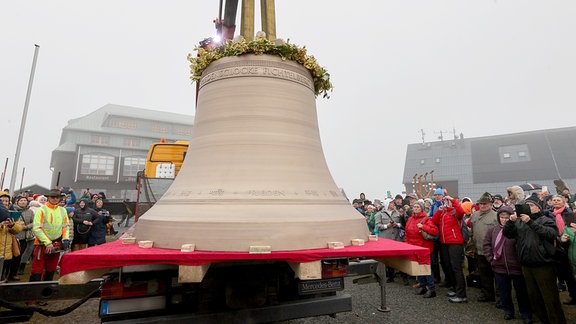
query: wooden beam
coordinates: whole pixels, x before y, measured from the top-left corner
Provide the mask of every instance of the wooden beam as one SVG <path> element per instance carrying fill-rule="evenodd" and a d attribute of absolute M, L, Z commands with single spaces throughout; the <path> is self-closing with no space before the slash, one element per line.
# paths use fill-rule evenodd
<path fill-rule="evenodd" d="M 404 257 L 387 257 L 385 258 L 373 258 L 376 260 L 383 263 L 388 266 L 392 267 L 397 270 L 405 273 L 411 276 L 427 275 L 431 274 L 431 268 L 429 264 L 419 264 L 415 261 L 411 261 Z"/>
<path fill-rule="evenodd" d="M 307 280 L 320 279 L 322 278 L 322 274 L 321 261 L 320 260 L 316 261 L 298 263 L 288 262 L 288 263 L 294 272 L 297 277 L 302 280 Z"/>
<path fill-rule="evenodd" d="M 200 283 L 203 279 L 207 272 L 211 264 L 206 264 L 198 266 L 187 266 L 179 265 L 178 283 Z"/>

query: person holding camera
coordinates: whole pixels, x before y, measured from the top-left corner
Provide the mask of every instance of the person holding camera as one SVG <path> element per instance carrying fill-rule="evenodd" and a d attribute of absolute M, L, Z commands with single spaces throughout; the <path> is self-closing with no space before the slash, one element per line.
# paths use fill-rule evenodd
<path fill-rule="evenodd" d="M 543 215 L 541 204 L 537 198 L 531 196 L 525 199 L 525 204 L 528 205 L 529 211 L 516 211 L 505 224 L 502 233 L 507 239 L 515 239 L 517 255 L 521 265 L 532 310 L 543 323 L 567 323 L 562 307 L 557 286 L 557 278 L 556 259 L 554 258 L 556 241 L 558 234 L 558 228 L 554 220 Z"/>
<path fill-rule="evenodd" d="M 440 205 L 432 217 L 433 222 L 439 227 L 440 235 L 439 234 L 441 254 L 440 253 L 442 267 L 445 271 L 446 283 L 451 289 L 448 293 L 449 301 L 453 303 L 467 303 L 466 283 L 463 271 L 463 266 L 462 262 L 464 254 L 464 238 L 462 234 L 461 225 L 465 212 L 461 206 L 459 200 L 445 194 Z"/>
<path fill-rule="evenodd" d="M 93 224 L 91 228 L 90 233 L 88 240 L 88 247 L 99 245 L 106 243 L 107 225 L 110 221 L 110 213 L 103 208 L 103 202 L 100 198 L 95 201 L 95 206 L 94 210 L 96 211 L 97 215 L 96 219 L 92 222 Z"/>
<path fill-rule="evenodd" d="M 10 216 L 10 212 L 3 206 L 0 206 L 0 255 L 4 257 L 4 265 L 2 273 L 1 272 L 0 282 L 4 282 L 8 279 L 8 277 L 13 259 L 16 257 L 13 253 L 14 249 L 13 244 L 17 244 L 17 240 L 13 239 L 14 235 L 21 232 L 24 227 L 22 223 L 18 221 L 15 222 Z"/>

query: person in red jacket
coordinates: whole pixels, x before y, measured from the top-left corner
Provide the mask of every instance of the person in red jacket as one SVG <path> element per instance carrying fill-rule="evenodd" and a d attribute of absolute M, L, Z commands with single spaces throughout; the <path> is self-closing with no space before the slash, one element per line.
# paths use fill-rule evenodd
<path fill-rule="evenodd" d="M 421 232 L 423 231 L 433 236 L 437 236 L 439 232 L 438 228 L 424 210 L 424 202 L 417 201 L 412 207 L 412 215 L 408 219 L 405 230 L 405 242 L 412 245 L 424 247 L 429 249 L 429 253 L 431 254 L 434 248 L 434 240 L 425 240 Z M 433 274 L 423 276 L 418 276 L 417 279 L 419 284 L 419 288 L 416 293 L 418 295 L 423 295 L 424 298 L 432 298 L 436 296 Z"/>
<path fill-rule="evenodd" d="M 432 217 L 433 222 L 439 226 L 441 249 L 441 262 L 446 270 L 446 282 L 451 289 L 448 293 L 449 301 L 455 303 L 463 303 L 467 302 L 466 285 L 463 269 L 464 245 L 464 241 L 461 228 L 461 223 L 465 213 L 458 200 L 447 195 L 443 199 L 441 205 Z"/>

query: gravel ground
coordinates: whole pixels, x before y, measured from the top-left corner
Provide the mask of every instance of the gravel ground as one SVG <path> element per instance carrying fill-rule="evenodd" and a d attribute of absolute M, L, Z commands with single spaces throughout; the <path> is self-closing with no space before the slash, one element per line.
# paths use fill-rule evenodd
<path fill-rule="evenodd" d="M 282 324 L 317 324 L 328 323 L 332 324 L 377 323 L 403 323 L 420 322 L 445 324 L 450 323 L 522 323 L 517 313 L 517 320 L 503 321 L 503 311 L 494 307 L 494 303 L 476 303 L 476 298 L 479 294 L 479 290 L 475 288 L 468 288 L 468 296 L 469 302 L 465 304 L 453 304 L 448 301 L 446 288 L 437 288 L 438 298 L 426 299 L 413 294 L 414 289 L 409 286 L 402 285 L 401 280 L 386 285 L 387 295 L 387 305 L 390 310 L 389 312 L 382 312 L 378 311 L 380 304 L 380 289 L 377 283 L 358 285 L 352 283 L 353 278 L 346 278 L 346 288 L 342 293 L 352 294 L 353 308 L 351 312 L 337 314 L 335 318 L 325 316 L 287 321 Z M 33 316 L 31 323 L 49 324 L 54 323 L 99 323 L 98 313 L 98 299 L 92 299 L 68 315 L 52 318 L 37 314 Z M 576 306 L 563 306 L 569 323 L 576 323 Z M 73 301 L 50 302 L 49 309 L 59 309 L 70 305 Z M 561 300 L 568 298 L 567 293 L 562 291 Z"/>

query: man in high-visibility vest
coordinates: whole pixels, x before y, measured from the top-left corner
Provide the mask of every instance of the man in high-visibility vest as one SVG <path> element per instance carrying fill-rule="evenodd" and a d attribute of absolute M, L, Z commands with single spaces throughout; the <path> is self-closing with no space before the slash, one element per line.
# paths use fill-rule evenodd
<path fill-rule="evenodd" d="M 48 199 L 47 203 L 36 211 L 34 218 L 33 231 L 36 237 L 34 242 L 35 246 L 33 257 L 30 281 L 51 281 L 57 268 L 61 251 L 67 250 L 69 246 L 69 219 L 66 209 L 60 206 L 61 192 L 57 189 L 53 189 L 47 195 Z"/>

